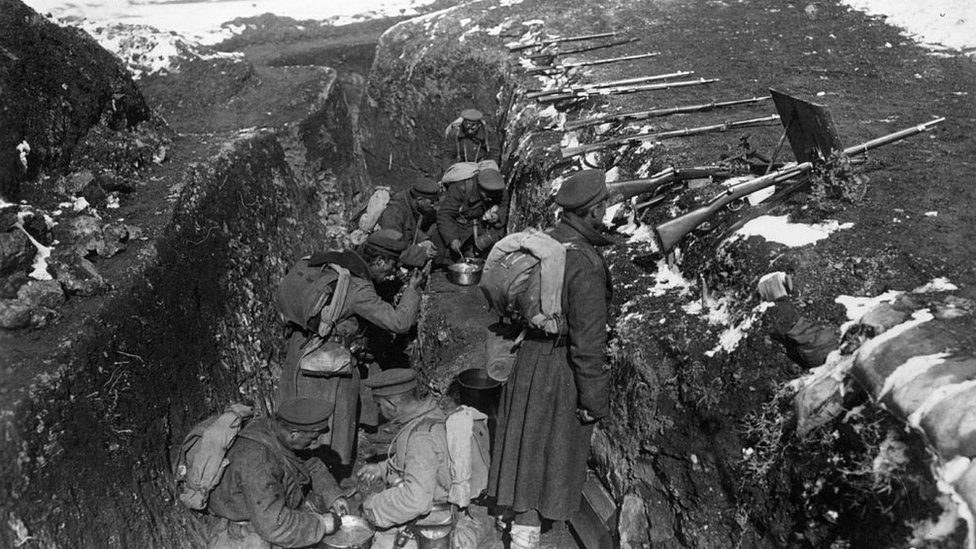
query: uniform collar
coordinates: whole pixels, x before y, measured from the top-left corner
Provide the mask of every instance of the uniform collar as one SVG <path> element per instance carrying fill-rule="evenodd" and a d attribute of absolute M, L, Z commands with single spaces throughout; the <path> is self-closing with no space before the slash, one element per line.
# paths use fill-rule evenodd
<path fill-rule="evenodd" d="M 437 409 L 438 407 L 436 402 L 430 398 L 423 400 L 421 405 L 416 412 L 408 416 L 395 420 L 396 424 L 404 425 L 429 413 Z"/>
<path fill-rule="evenodd" d="M 561 216 L 560 223 L 556 225 L 558 230 L 561 227 L 565 227 L 567 231 L 574 233 L 581 239 L 594 246 L 606 246 L 614 243 L 605 237 L 598 231 L 578 216 L 572 213 L 564 212 Z"/>

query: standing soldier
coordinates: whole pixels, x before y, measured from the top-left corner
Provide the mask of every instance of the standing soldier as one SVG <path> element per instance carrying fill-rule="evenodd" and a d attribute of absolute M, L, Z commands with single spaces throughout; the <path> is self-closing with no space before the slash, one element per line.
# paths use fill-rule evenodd
<path fill-rule="evenodd" d="M 273 547 L 305 547 L 317 544 L 325 535 L 337 531 L 340 523 L 339 514 L 348 512 L 348 503 L 339 496 L 339 486 L 319 458 L 300 459 L 296 452 L 312 448 L 321 434 L 327 431 L 333 407 L 330 402 L 320 399 L 290 399 L 284 401 L 272 417 L 250 421 L 240 432 L 226 455 L 228 464 L 209 499 L 207 510 L 221 519 L 208 544 L 209 549 L 269 549 Z"/>
<path fill-rule="evenodd" d="M 444 168 L 456 162 L 477 162 L 491 158 L 492 151 L 489 144 L 487 128 L 481 112 L 473 108 L 464 110 L 460 113 L 460 117 L 447 126 L 444 137 L 449 139 L 453 136 L 451 144 L 444 154 Z"/>
<path fill-rule="evenodd" d="M 360 413 L 361 379 L 360 365 L 365 369 L 370 361 L 363 344 L 365 326 L 361 326 L 360 320 L 395 334 L 406 334 L 415 324 L 419 315 L 420 299 L 419 288 L 427 277 L 420 269 L 413 271 L 396 306 L 384 300 L 377 293 L 375 284 L 390 277 L 398 267 L 400 254 L 406 249 L 401 234 L 391 230 L 381 230 L 371 234 L 363 245 L 361 254 L 351 250 L 314 254 L 308 261 L 309 267 L 323 267 L 334 263 L 348 270 L 350 277 L 334 327 L 328 337 L 328 344 L 344 348 L 354 359 L 351 372 L 325 377 L 303 374 L 299 364 L 313 340 L 314 330 L 292 324 L 293 331 L 287 343 L 287 352 L 278 388 L 280 400 L 295 397 L 325 398 L 335 403 L 335 412 L 332 417 L 330 446 L 342 465 L 352 465 L 358 422 L 376 426 L 378 419 L 378 412 L 370 399 L 362 399 L 362 409 Z M 279 303 L 283 309 L 304 310 L 308 304 L 294 301 L 306 298 L 304 294 L 284 294 L 279 290 Z"/>
<path fill-rule="evenodd" d="M 482 167 L 474 177 L 450 184 L 437 209 L 437 226 L 443 243 L 457 255 L 485 255 L 502 236 L 507 222 L 507 206 L 508 200 L 504 178 L 496 168 Z M 442 257 L 447 256 L 442 251 Z"/>
<path fill-rule="evenodd" d="M 608 372 L 604 365 L 604 351 L 607 339 L 607 318 L 612 289 L 609 272 L 597 247 L 611 244 L 598 231 L 606 211 L 608 191 L 603 170 L 583 170 L 567 179 L 556 194 L 556 203 L 564 209 L 560 220 L 549 235 L 566 246 L 565 274 L 562 295 L 562 309 L 566 317 L 567 332 L 554 338 L 542 332 L 529 332 L 518 353 L 513 371 L 502 392 L 489 480 L 489 493 L 495 497 L 498 505 L 516 512 L 510 533 L 512 549 L 537 548 L 539 543 L 541 519 L 568 521 L 578 510 L 594 423 L 609 414 Z"/>
<path fill-rule="evenodd" d="M 416 178 L 409 190 L 402 191 L 394 195 L 379 218 L 378 225 L 379 229 L 390 229 L 400 233 L 407 247 L 401 258 L 401 263 L 408 267 L 422 267 L 425 262 L 437 255 L 437 250 L 430 236 L 436 229 L 436 205 L 440 197 L 441 185 L 428 178 Z"/>

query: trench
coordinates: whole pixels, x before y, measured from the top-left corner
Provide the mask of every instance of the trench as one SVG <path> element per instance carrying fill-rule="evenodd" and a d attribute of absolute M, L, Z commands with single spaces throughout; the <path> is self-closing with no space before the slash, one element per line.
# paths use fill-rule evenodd
<path fill-rule="evenodd" d="M 517 97 L 524 84 L 495 39 L 464 45 L 445 37 L 430 51 L 420 51 L 423 23 L 406 22 L 381 35 L 378 49 L 363 43 L 340 47 L 350 71 L 341 70 L 329 83 L 327 98 L 300 122 L 287 130 L 248 131 L 181 175 L 181 194 L 163 234 L 143 252 L 139 274 L 101 308 L 44 381 L 36 385 L 14 419 L 15 447 L 4 445 L 4 462 L 18 464 L 16 478 L 4 487 L 16 502 L 10 513 L 27 525 L 36 544 L 51 547 L 202 547 L 208 521 L 179 507 L 169 473 L 175 446 L 194 423 L 232 400 L 248 400 L 268 412 L 282 354 L 279 323 L 272 306 L 274 285 L 290 260 L 337 239 L 333 226 L 372 184 L 403 189 L 414 176 L 439 176 L 440 157 L 429 144 L 442 142 L 443 125 L 462 108 L 477 107 L 494 120 L 512 198 L 510 230 L 552 223 L 549 182 L 570 168 L 545 151 L 559 143 L 537 110 Z M 795 375 L 776 348 L 762 338 L 749 338 L 736 354 L 702 362 L 708 328 L 685 320 L 651 333 L 639 321 L 618 321 L 611 346 L 613 414 L 594 437 L 590 468 L 612 498 L 617 513 L 611 526 L 621 547 L 874 547 L 905 538 L 905 518 L 939 516 L 932 480 L 917 474 L 903 480 L 912 483 L 895 501 L 876 491 L 864 492 L 864 478 L 835 478 L 834 493 L 807 494 L 835 458 L 856 460 L 899 425 L 881 412 L 839 430 L 839 439 L 771 447 L 788 453 L 762 473 L 743 467 L 742 451 L 776 439 L 780 422 L 757 423 L 758 432 L 742 432 L 743 419 L 758 410 L 772 417 L 786 412 L 774 389 Z M 435 393 L 458 396 L 455 374 L 484 359 L 483 336 L 488 316 L 475 288 L 455 288 L 437 276 L 428 285 L 416 338 L 404 351 Z M 617 280 L 648 283 L 659 261 L 650 250 L 613 248 L 606 253 Z M 620 284 L 613 306 L 618 319 L 634 311 L 675 311 L 677 299 L 650 299 L 639 284 Z M 714 261 L 714 247 L 704 240 L 687 249 L 683 269 L 724 280 L 748 276 Z M 310 49 L 267 60 L 267 67 L 287 67 L 326 64 L 333 49 Z M 736 258 L 741 266 L 759 262 L 769 250 L 745 247 Z M 559 525 L 545 538 L 550 547 L 567 547 L 573 538 Z M 926 452 L 917 439 L 906 450 L 916 457 Z M 883 544 L 870 538 L 888 527 L 893 531 Z M 14 546 L 9 528 L 1 539 Z M 358 76 L 370 65 L 370 79 Z M 843 510 L 838 520 L 826 512 Z"/>

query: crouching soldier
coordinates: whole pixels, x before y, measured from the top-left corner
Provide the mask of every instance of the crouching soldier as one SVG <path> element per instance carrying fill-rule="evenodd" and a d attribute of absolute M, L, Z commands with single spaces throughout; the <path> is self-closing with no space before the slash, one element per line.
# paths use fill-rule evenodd
<path fill-rule="evenodd" d="M 497 169 L 489 167 L 480 167 L 475 177 L 451 184 L 447 189 L 437 209 L 437 226 L 443 241 L 452 252 L 458 256 L 484 256 L 503 235 L 507 220 L 507 206 L 508 200 L 504 177 Z"/>
<path fill-rule="evenodd" d="M 393 196 L 378 220 L 378 227 L 399 232 L 408 248 L 400 256 L 401 264 L 407 267 L 422 267 L 427 260 L 437 256 L 437 248 L 429 236 L 436 231 L 436 205 L 440 197 L 441 185 L 428 178 L 417 178 L 408 190 L 402 191 Z"/>
<path fill-rule="evenodd" d="M 792 277 L 784 272 L 779 271 L 763 275 L 757 286 L 757 290 L 762 300 L 773 303 L 771 307 L 765 311 L 762 321 L 764 328 L 772 339 L 781 343 L 788 357 L 798 365 L 807 369 L 822 365 L 826 360 L 829 353 L 838 347 L 839 337 L 837 328 L 833 325 L 817 323 L 804 316 L 791 298 L 793 291 Z"/>
<path fill-rule="evenodd" d="M 420 398 L 416 375 L 412 369 L 394 368 L 383 372 L 365 381 L 372 390 L 374 399 L 384 417 L 391 419 L 400 429 L 390 445 L 388 457 L 384 462 L 364 465 L 356 474 L 365 481 L 383 478 L 388 488 L 369 497 L 363 502 L 364 516 L 380 529 L 374 542 L 374 549 L 392 548 L 398 536 L 409 536 L 409 530 L 421 535 L 426 532 L 452 530 L 457 510 L 447 501 L 451 485 L 451 477 L 446 428 L 446 415 L 432 398 Z"/>
<path fill-rule="evenodd" d="M 418 289 L 425 280 L 425 274 L 418 270 L 411 274 L 398 303 L 392 304 L 383 300 L 377 292 L 375 285 L 394 274 L 405 246 L 400 233 L 384 229 L 371 234 L 359 252 L 352 250 L 323 252 L 312 255 L 306 262 L 310 268 L 324 268 L 333 263 L 349 271 L 349 277 L 341 290 L 337 281 L 334 287 L 339 299 L 332 301 L 334 316 L 329 322 L 335 326 L 329 332 L 323 349 L 330 345 L 343 353 L 350 365 L 338 374 L 330 375 L 308 370 L 305 360 L 316 341 L 315 337 L 323 310 L 321 305 L 311 310 L 305 293 L 279 291 L 279 307 L 284 311 L 299 311 L 285 316 L 294 319 L 314 317 L 316 325 L 291 321 L 291 333 L 279 383 L 279 399 L 298 397 L 326 398 L 336 404 L 330 428 L 329 446 L 343 466 L 351 465 L 356 447 L 357 424 L 361 423 L 372 426 L 377 424 L 378 412 L 370 399 L 361 399 L 361 376 L 372 361 L 366 350 L 364 333 L 367 324 L 392 333 L 405 334 L 415 325 L 419 314 L 420 296 Z"/>
<path fill-rule="evenodd" d="M 295 452 L 311 449 L 321 434 L 327 431 L 334 405 L 325 400 L 304 398 L 286 400 L 272 417 L 252 420 L 240 431 L 226 455 L 229 463 L 209 498 L 208 511 L 222 519 L 209 541 L 208 547 L 212 549 L 259 549 L 277 547 L 305 547 L 318 543 L 325 535 L 335 532 L 340 526 L 339 514 L 348 512 L 348 504 L 339 494 L 338 485 L 322 461 L 317 458 L 302 459 Z"/>

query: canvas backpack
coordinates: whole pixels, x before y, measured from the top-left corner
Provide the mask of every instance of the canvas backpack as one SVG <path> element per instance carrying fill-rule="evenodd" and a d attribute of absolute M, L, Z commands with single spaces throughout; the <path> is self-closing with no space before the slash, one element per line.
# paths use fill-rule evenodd
<path fill-rule="evenodd" d="M 494 245 L 488 255 L 479 286 L 487 299 L 490 309 L 523 325 L 553 335 L 563 333 L 565 329 L 561 308 L 562 291 L 566 249 L 570 247 L 557 241 L 546 233 L 532 229 L 508 235 Z"/>
<path fill-rule="evenodd" d="M 350 350 L 343 344 L 329 339 L 343 310 L 351 276 L 348 270 L 336 264 L 329 264 L 311 267 L 307 258 L 303 258 L 285 274 L 277 289 L 276 298 L 279 310 L 287 323 L 307 333 L 310 337 L 303 347 L 297 372 L 315 376 L 328 376 L 350 373 L 352 366 L 352 356 Z"/>
<path fill-rule="evenodd" d="M 226 456 L 242 428 L 254 415 L 253 408 L 239 403 L 232 403 L 220 414 L 212 416 L 196 424 L 183 440 L 174 467 L 174 474 L 179 493 L 179 500 L 186 507 L 193 510 L 202 510 L 206 508 L 211 492 L 219 483 L 223 473 L 229 462 Z"/>
<path fill-rule="evenodd" d="M 381 186 L 375 188 L 367 200 L 350 219 L 351 227 L 350 237 L 354 244 L 358 245 L 365 241 L 368 236 L 376 230 L 379 220 L 389 203 L 391 198 L 390 187 Z"/>
<path fill-rule="evenodd" d="M 448 501 L 462 508 L 467 507 L 471 501 L 481 495 L 487 488 L 490 459 L 490 437 L 486 415 L 472 407 L 462 405 L 457 407 L 446 416 L 445 424 L 451 481 L 448 497 Z M 438 419 L 422 418 L 407 426 L 405 436 L 409 437 L 421 426 L 439 423 Z"/>

